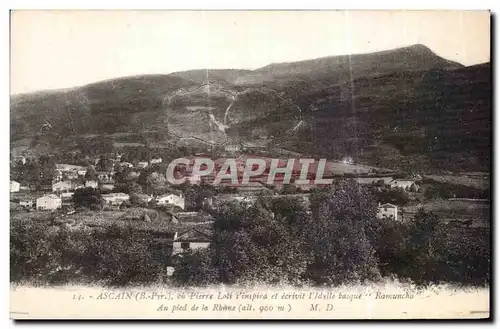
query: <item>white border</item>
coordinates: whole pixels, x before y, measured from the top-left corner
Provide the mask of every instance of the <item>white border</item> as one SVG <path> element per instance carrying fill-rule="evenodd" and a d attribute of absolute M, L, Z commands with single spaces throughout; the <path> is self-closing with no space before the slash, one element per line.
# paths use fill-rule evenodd
<path fill-rule="evenodd" d="M 2 58 L 2 102 L 0 123 L 2 124 L 0 141 L 1 145 L 0 149 L 5 152 L 1 166 L 2 171 L 1 180 L 0 198 L 4 217 L 1 222 L 2 226 L 3 243 L 1 264 L 9 264 L 9 252 L 6 244 L 9 239 L 9 210 L 7 186 L 8 181 L 7 174 L 9 170 L 8 162 L 9 154 L 9 63 L 9 9 L 172 9 L 176 10 L 189 9 L 203 9 L 207 10 L 228 9 L 236 10 L 253 9 L 293 10 L 294 9 L 308 10 L 323 9 L 378 9 L 405 9 L 410 10 L 421 9 L 439 9 L 468 10 L 491 9 L 494 14 L 498 12 L 498 1 L 476 0 L 472 1 L 460 0 L 451 1 L 423 0 L 411 3 L 404 3 L 400 1 L 379 0 L 375 1 L 357 1 L 353 0 L 341 1 L 296 1 L 290 0 L 286 1 L 256 0 L 249 1 L 213 0 L 209 2 L 197 0 L 185 0 L 167 4 L 163 1 L 144 0 L 138 1 L 111 1 L 99 0 L 73 1 L 69 2 L 60 0 L 44 1 L 29 0 L 31 1 L 5 1 L 1 4 L 6 7 L 1 12 L 0 17 L 3 29 L 1 34 Z M 8 319 L 9 287 L 9 278 L 8 267 L 3 265 L 1 279 L 3 290 L 1 294 L 2 298 L 1 307 L 4 321 L 2 327 L 13 327 L 14 323 Z M 96 324 L 87 323 L 80 326 L 97 328 L 104 327 L 103 323 Z M 183 323 L 182 325 L 198 326 L 203 323 Z M 494 233 L 497 237 L 500 224 L 496 224 Z M 180 324 L 159 323 L 159 325 L 176 326 Z M 498 300 L 494 311 L 498 318 Z M 40 323 L 48 327 L 52 327 L 53 323 Z M 498 115 L 495 115 L 495 126 L 498 126 Z M 436 325 L 436 324 L 423 323 L 426 327 Z M 495 175 L 494 185 L 497 186 L 498 179 Z M 498 36 L 495 32 L 494 41 L 498 42 Z M 263 326 L 268 324 L 259 323 L 254 325 Z M 496 288 L 492 295 L 498 295 Z M 337 326 L 344 326 L 347 324 L 333 324 Z M 498 145 L 496 135 L 494 145 Z M 493 273 L 497 273 L 497 265 Z M 233 325 L 236 323 L 227 323 L 226 325 Z M 69 327 L 69 323 L 62 325 Z M 498 287 L 497 281 L 494 286 Z M 133 326 L 139 323 L 132 323 Z M 272 323 L 273 326 L 279 323 Z M 495 89 L 495 93 L 499 90 Z M 496 112 L 496 108 L 492 110 Z"/>
<path fill-rule="evenodd" d="M 439 9 L 462 10 L 492 9 L 495 5 L 496 1 L 490 0 L 478 0 L 472 1 L 468 0 L 443 1 L 437 0 L 423 0 L 411 2 L 384 0 L 373 1 L 365 0 L 335 1 L 291 0 L 287 1 L 265 0 L 242 1 L 222 0 L 203 1 L 197 0 L 187 0 L 172 2 L 150 0 L 132 1 L 119 1 L 92 0 L 84 1 L 80 0 L 68 2 L 61 0 L 40 1 L 32 0 L 19 0 L 2 2 L 10 5 L 6 8 L 17 9 L 136 9 L 226 9 L 271 9 L 284 10 L 311 9 L 309 10 L 322 9 L 374 9 L 378 10 L 385 9 L 404 9 L 408 10 L 415 9 L 425 10 L 426 9 L 435 10 Z"/>

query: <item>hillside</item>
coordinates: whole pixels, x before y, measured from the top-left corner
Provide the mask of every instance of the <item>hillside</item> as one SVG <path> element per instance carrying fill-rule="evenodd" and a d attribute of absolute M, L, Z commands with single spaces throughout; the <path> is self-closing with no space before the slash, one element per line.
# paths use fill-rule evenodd
<path fill-rule="evenodd" d="M 303 153 L 337 159 L 347 155 L 365 164 L 381 167 L 426 170 L 442 169 L 453 170 L 488 171 L 490 158 L 491 100 L 490 63 L 468 67 L 440 58 L 423 45 L 408 47 L 369 54 L 329 57 L 292 63 L 277 63 L 255 70 L 195 70 L 162 75 L 150 75 L 119 78 L 64 90 L 11 96 L 11 147 L 18 152 L 28 148 L 43 152 L 78 148 L 75 139 L 106 136 L 118 145 L 125 143 L 141 143 L 145 135 L 153 142 L 175 141 L 219 144 L 225 141 L 268 142 Z"/>
<path fill-rule="evenodd" d="M 306 105 L 309 112 L 304 117 L 307 124 L 293 143 L 288 135 L 282 139 L 292 147 L 313 150 L 313 153 L 351 155 L 363 162 L 373 165 L 391 168 L 404 166 L 408 169 L 440 168 L 450 168 L 468 171 L 472 168 L 479 168 L 487 171 L 489 164 L 491 121 L 491 102 L 490 65 L 483 65 L 446 71 L 436 70 L 397 73 L 371 78 L 362 78 L 301 96 L 299 102 Z"/>
<path fill-rule="evenodd" d="M 237 79 L 236 84 L 260 84 L 264 82 L 290 80 L 299 81 L 303 80 L 307 81 L 320 79 L 329 84 L 334 84 L 362 77 L 371 77 L 396 72 L 418 71 L 432 69 L 453 69 L 462 67 L 462 65 L 442 58 L 436 55 L 428 48 L 422 45 L 413 45 L 413 46 L 367 54 L 359 54 L 327 57 L 290 63 L 278 63 L 265 66 Z"/>
<path fill-rule="evenodd" d="M 211 82 L 217 82 L 225 84 L 231 84 L 235 82 L 240 76 L 244 76 L 252 72 L 251 70 L 222 69 L 218 70 L 207 69 L 205 70 L 193 70 L 178 72 L 171 73 L 170 76 L 175 76 L 195 83 L 200 84 Z"/>

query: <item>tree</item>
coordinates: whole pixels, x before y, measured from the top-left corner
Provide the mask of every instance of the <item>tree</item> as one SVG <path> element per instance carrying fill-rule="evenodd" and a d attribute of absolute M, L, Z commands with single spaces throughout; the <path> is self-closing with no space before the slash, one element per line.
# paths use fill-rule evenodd
<path fill-rule="evenodd" d="M 85 180 L 88 181 L 97 181 L 97 177 L 95 168 L 93 167 L 95 166 L 90 165 L 89 167 L 88 165 L 85 175 Z"/>
<path fill-rule="evenodd" d="M 100 158 L 96 166 L 97 171 L 106 172 L 108 172 L 112 170 L 113 168 L 113 163 L 111 160 L 104 156 L 100 156 Z"/>
<path fill-rule="evenodd" d="M 213 242 L 207 252 L 212 253 L 208 258 L 213 260 L 220 282 L 230 284 L 250 282 L 300 284 L 310 281 L 317 284 L 335 284 L 376 279 L 380 277 L 375 251 L 368 238 L 368 223 L 376 217 L 376 203 L 373 196 L 353 182 L 348 183 L 344 182 L 327 191 L 315 192 L 311 201 L 313 213 L 309 213 L 300 198 L 292 197 L 271 198 L 262 194 L 253 205 L 237 202 L 221 204 L 214 212 L 215 216 Z M 191 265 L 201 261 L 190 261 Z"/>
<path fill-rule="evenodd" d="M 125 154 L 122 154 L 120 158 L 120 162 L 129 162 L 129 163 L 131 162 L 129 158 L 129 155 L 127 153 L 123 153 Z"/>
<path fill-rule="evenodd" d="M 214 187 L 210 185 L 205 184 L 199 185 L 192 185 L 188 183 L 180 186 L 181 192 L 182 190 L 185 200 L 185 206 L 187 210 L 197 211 L 203 208 L 204 200 L 215 195 L 216 191 Z"/>
<path fill-rule="evenodd" d="M 158 282 L 165 266 L 154 259 L 154 254 L 148 245 L 143 242 L 145 237 L 141 232 L 129 225 L 123 226 L 116 223 L 109 227 L 103 232 L 93 231 L 90 240 L 94 242 L 88 244 L 82 262 L 86 265 L 84 269 L 84 274 L 95 277 L 107 285 L 116 286 L 124 286 L 136 284 L 150 284 L 154 282 Z"/>
<path fill-rule="evenodd" d="M 142 187 L 134 181 L 130 181 L 126 183 L 121 183 L 115 184 L 114 188 L 113 189 L 113 193 L 117 193 L 121 192 L 127 194 L 133 193 L 140 194 L 142 193 Z"/>
<path fill-rule="evenodd" d="M 36 185 L 34 186 L 39 187 L 41 183 L 41 177 L 42 175 L 41 168 L 40 164 L 36 161 L 30 160 L 28 160 L 25 164 L 20 170 L 19 176 L 20 180 L 20 183 L 31 184 Z"/>
<path fill-rule="evenodd" d="M 285 184 L 282 189 L 280 194 L 293 194 L 300 193 L 300 187 L 298 187 L 292 184 Z"/>
<path fill-rule="evenodd" d="M 127 188 L 127 194 L 130 193 L 134 193 L 138 194 L 142 193 L 142 188 L 138 183 L 134 182 L 128 182 L 126 186 Z"/>
<path fill-rule="evenodd" d="M 287 283 L 292 284 L 302 282 L 307 268 L 309 253 L 300 239 L 298 228 L 303 226 L 300 222 L 306 220 L 302 217 L 307 215 L 303 207 L 295 201 L 294 211 L 288 212 L 287 206 L 280 205 L 275 200 L 264 199 L 250 207 L 240 203 L 232 203 L 221 206 L 215 215 L 217 219 L 214 224 L 215 231 L 214 240 L 214 249 L 216 261 L 216 266 L 219 270 L 220 280 L 225 283 L 253 282 L 276 283 Z"/>
<path fill-rule="evenodd" d="M 146 190 L 147 192 L 151 192 L 157 194 L 163 194 L 167 187 L 167 181 L 164 175 L 161 174 L 156 172 L 154 172 L 147 176 L 146 183 Z"/>
<path fill-rule="evenodd" d="M 434 186 L 435 185 L 430 185 L 425 189 L 424 196 L 427 200 L 432 199 L 439 198 L 441 195 L 438 187 Z"/>
<path fill-rule="evenodd" d="M 53 156 L 45 155 L 41 155 L 39 159 L 40 166 L 41 168 L 40 179 L 43 184 L 51 184 L 52 180 L 55 175 L 55 171 L 56 167 L 55 159 Z"/>
<path fill-rule="evenodd" d="M 88 208 L 94 206 L 98 206 L 96 207 L 102 206 L 102 200 L 101 195 L 98 190 L 93 188 L 89 187 L 88 188 L 84 188 L 76 190 L 73 195 L 73 201 L 75 206 L 79 206 Z"/>
<path fill-rule="evenodd" d="M 178 264 L 176 264 L 174 273 L 172 278 L 177 284 L 199 286 L 211 284 L 218 282 L 219 276 L 217 269 L 214 263 L 214 252 L 210 249 L 199 249 L 195 250 L 189 250 L 182 255 L 182 257 L 178 258 Z"/>
<path fill-rule="evenodd" d="M 406 256 L 408 265 L 403 274 L 418 283 L 421 283 L 434 280 L 433 276 L 436 275 L 436 270 L 439 262 L 438 251 L 444 247 L 443 243 L 447 234 L 446 228 L 435 214 L 419 209 L 417 213 L 410 224 L 406 246 Z"/>
<path fill-rule="evenodd" d="M 379 191 L 375 192 L 377 201 L 383 204 L 385 203 L 389 203 L 394 204 L 399 206 L 403 206 L 407 204 L 409 200 L 408 194 L 403 190 L 401 189 L 394 189 L 388 188 L 386 189 L 382 189 Z"/>
<path fill-rule="evenodd" d="M 343 181 L 337 186 L 332 186 L 327 192 L 317 192 L 311 196 L 311 207 L 313 220 L 303 231 L 313 253 L 313 261 L 308 270 L 308 275 L 316 284 L 337 284 L 375 279 L 379 277 L 378 264 L 374 250 L 369 241 L 366 231 L 369 222 L 376 218 L 376 203 L 372 196 L 365 188 L 361 187 L 353 181 Z"/>
<path fill-rule="evenodd" d="M 148 202 L 147 198 L 143 198 L 139 193 L 132 192 L 131 194 L 130 192 L 130 201 L 131 205 L 141 207 L 148 207 Z"/>
<path fill-rule="evenodd" d="M 410 226 L 406 223 L 399 221 L 380 219 L 379 218 L 371 220 L 368 226 L 366 232 L 371 244 L 375 250 L 379 263 L 379 267 L 382 276 L 389 276 L 394 275 L 402 277 L 401 275 L 405 270 L 408 263 L 408 258 L 406 246 L 408 234 L 409 234 Z"/>

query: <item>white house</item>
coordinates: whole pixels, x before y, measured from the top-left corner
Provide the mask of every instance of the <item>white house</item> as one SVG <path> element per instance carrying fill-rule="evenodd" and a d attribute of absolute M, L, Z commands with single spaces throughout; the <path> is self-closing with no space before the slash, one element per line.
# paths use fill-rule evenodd
<path fill-rule="evenodd" d="M 172 255 L 177 255 L 182 253 L 190 249 L 197 249 L 208 248 L 210 244 L 211 240 L 211 235 L 209 231 L 197 228 L 192 228 L 188 230 L 181 233 L 175 233 L 174 237 Z"/>
<path fill-rule="evenodd" d="M 412 188 L 413 187 L 417 188 L 415 181 L 409 180 L 405 180 L 395 179 L 390 182 L 391 189 L 392 188 L 401 188 L 405 190 L 408 190 Z"/>
<path fill-rule="evenodd" d="M 72 171 L 84 170 L 85 168 L 86 167 L 76 165 L 68 164 L 56 164 L 56 169 L 63 171 L 63 172 Z"/>
<path fill-rule="evenodd" d="M 49 194 L 41 197 L 36 200 L 36 206 L 37 210 L 53 210 L 58 209 L 62 207 L 62 199 L 56 195 L 54 194 Z"/>
<path fill-rule="evenodd" d="M 18 192 L 20 189 L 20 183 L 16 181 L 11 180 L 10 183 L 10 192 Z"/>
<path fill-rule="evenodd" d="M 385 203 L 378 206 L 377 213 L 377 218 L 382 219 L 386 218 L 387 219 L 392 219 L 396 221 L 398 220 L 398 207 L 395 205 L 389 203 Z"/>
<path fill-rule="evenodd" d="M 385 185 L 390 185 L 390 184 L 393 180 L 393 178 L 391 177 L 358 177 L 354 180 L 356 180 L 358 184 L 365 184 L 369 185 L 381 182 L 382 183 Z"/>
<path fill-rule="evenodd" d="M 85 187 L 89 187 L 96 188 L 98 187 L 98 182 L 94 180 L 90 180 L 85 182 Z"/>
<path fill-rule="evenodd" d="M 137 168 L 142 169 L 146 169 L 144 168 L 148 167 L 148 162 L 144 162 L 143 160 L 143 162 L 139 162 L 137 166 Z"/>
<path fill-rule="evenodd" d="M 62 198 L 60 199 L 71 199 L 73 197 L 74 193 L 75 192 L 63 192 L 65 193 L 61 193 L 60 197 Z"/>
<path fill-rule="evenodd" d="M 109 182 L 113 181 L 113 178 L 115 173 L 112 171 L 110 172 L 96 172 L 96 173 L 98 180 L 103 181 Z"/>
<path fill-rule="evenodd" d="M 121 162 L 120 164 L 119 162 L 119 167 L 124 167 L 133 168 L 133 165 L 131 163 L 127 162 Z"/>
<path fill-rule="evenodd" d="M 354 161 L 352 157 L 348 156 L 347 156 L 343 158 L 342 161 L 345 164 L 350 164 L 350 165 L 354 164 Z"/>
<path fill-rule="evenodd" d="M 61 181 L 63 178 L 63 172 L 60 170 L 55 170 L 55 175 L 54 173 L 53 180 L 56 181 Z"/>
<path fill-rule="evenodd" d="M 162 163 L 163 159 L 160 157 L 156 158 L 151 159 L 150 163 L 153 164 L 155 164 Z"/>
<path fill-rule="evenodd" d="M 156 201 L 158 205 L 165 205 L 169 204 L 177 206 L 183 209 L 185 208 L 185 199 L 182 195 L 177 195 L 173 193 L 168 193 L 157 197 Z"/>
<path fill-rule="evenodd" d="M 76 179 L 78 178 L 78 174 L 77 171 L 72 171 L 68 172 L 64 172 L 63 174 L 63 178 L 67 179 L 68 180 Z"/>
<path fill-rule="evenodd" d="M 187 182 L 188 180 L 191 185 L 199 185 L 201 181 L 201 176 L 199 175 L 189 175 L 191 176 L 187 176 Z"/>
<path fill-rule="evenodd" d="M 224 146 L 224 150 L 227 152 L 236 152 L 240 151 L 242 147 L 241 146 L 240 144 L 228 144 Z"/>
<path fill-rule="evenodd" d="M 87 169 L 81 169 L 77 171 L 77 174 L 80 176 L 85 176 L 85 175 L 87 171 Z"/>
<path fill-rule="evenodd" d="M 117 193 L 103 194 L 102 197 L 103 199 L 107 205 L 120 205 L 129 200 L 131 198 L 127 194 L 120 192 L 121 193 Z"/>
<path fill-rule="evenodd" d="M 105 183 L 101 185 L 101 189 L 104 190 L 112 191 L 114 188 L 114 184 L 110 183 Z"/>
<path fill-rule="evenodd" d="M 23 165 L 26 164 L 27 159 L 25 159 L 27 158 L 23 156 L 19 156 L 15 158 L 15 161 L 18 162 L 22 163 Z"/>
<path fill-rule="evenodd" d="M 70 181 L 58 181 L 60 182 L 53 183 L 52 186 L 52 191 L 54 192 L 58 192 L 69 191 L 73 190 L 73 183 Z"/>
<path fill-rule="evenodd" d="M 35 206 L 35 200 L 26 198 L 28 199 L 23 199 L 19 201 L 19 205 L 25 208 L 34 208 Z"/>
<path fill-rule="evenodd" d="M 140 173 L 135 171 L 131 171 L 128 176 L 130 177 L 128 178 L 134 179 L 139 177 L 140 175 Z"/>

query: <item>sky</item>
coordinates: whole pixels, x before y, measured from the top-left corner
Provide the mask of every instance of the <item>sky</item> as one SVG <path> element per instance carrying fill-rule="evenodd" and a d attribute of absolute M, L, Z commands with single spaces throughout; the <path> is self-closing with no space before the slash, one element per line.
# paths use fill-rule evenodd
<path fill-rule="evenodd" d="M 116 77 L 144 74 L 164 74 L 191 69 L 222 68 L 255 69 L 275 62 L 288 62 L 335 55 L 363 53 L 385 50 L 418 43 L 426 45 L 439 56 L 468 65 L 488 62 L 490 58 L 490 14 L 486 11 L 12 11 L 11 16 L 11 94 L 15 94 L 48 89 L 67 88 Z"/>

